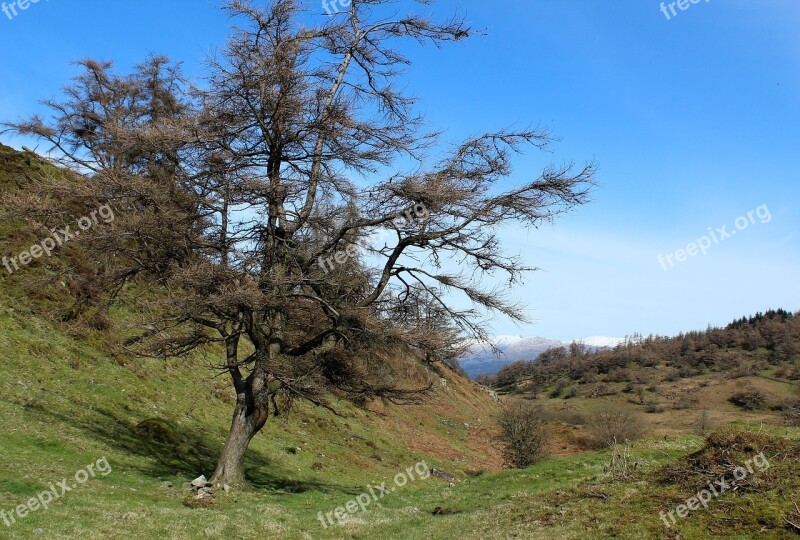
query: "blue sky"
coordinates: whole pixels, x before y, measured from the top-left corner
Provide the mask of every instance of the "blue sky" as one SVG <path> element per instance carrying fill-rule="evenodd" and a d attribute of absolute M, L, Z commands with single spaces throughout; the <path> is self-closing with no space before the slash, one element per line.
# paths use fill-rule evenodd
<path fill-rule="evenodd" d="M 518 160 L 517 179 L 530 178 L 549 163 L 598 161 L 600 185 L 591 204 L 540 230 L 506 229 L 501 233 L 509 249 L 543 271 L 532 273 L 514 295 L 529 306 L 534 325 L 519 326 L 500 317 L 493 321 L 494 333 L 532 335 L 566 339 L 595 335 L 621 336 L 635 332 L 668 334 L 725 323 L 738 316 L 773 307 L 800 310 L 800 238 L 800 33 L 800 3 L 795 0 L 713 0 L 690 5 L 667 20 L 656 0 L 496 0 L 491 2 L 442 0 L 422 9 L 443 17 L 458 12 L 484 32 L 466 43 L 442 48 L 408 48 L 414 62 L 404 81 L 417 97 L 431 127 L 444 130 L 446 140 L 453 141 L 491 129 L 542 124 L 562 140 L 551 154 L 529 154 Z M 86 56 L 113 60 L 122 71 L 154 51 L 182 61 L 188 75 L 200 76 L 204 56 L 224 41 L 230 23 L 214 3 L 201 0 L 39 0 L 10 20 L 0 12 L 0 118 L 12 120 L 39 110 L 38 99 L 54 97 L 75 71 L 70 61 Z M 676 262 L 674 252 L 723 226 L 737 233 L 682 262 Z M 760 208 L 744 229 L 736 230 L 735 219 Z M 665 271 L 657 255 L 673 256 L 674 267 Z M 17 146 L 24 142 L 5 136 L 0 142 Z M 322 4 L 309 0 L 306 5 L 322 14 Z M 417 4 L 401 1 L 398 8 Z"/>

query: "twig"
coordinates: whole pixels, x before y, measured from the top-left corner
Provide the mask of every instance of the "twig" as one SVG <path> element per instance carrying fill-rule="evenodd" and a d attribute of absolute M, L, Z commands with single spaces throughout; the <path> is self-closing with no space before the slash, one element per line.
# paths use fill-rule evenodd
<path fill-rule="evenodd" d="M 797 524 L 791 521 L 788 517 L 784 517 L 784 520 L 795 529 L 799 531 L 800 531 L 800 525 Z M 799 507 L 797 502 L 793 501 L 792 501 L 796 511 L 797 516 L 800 517 L 800 507 Z"/>

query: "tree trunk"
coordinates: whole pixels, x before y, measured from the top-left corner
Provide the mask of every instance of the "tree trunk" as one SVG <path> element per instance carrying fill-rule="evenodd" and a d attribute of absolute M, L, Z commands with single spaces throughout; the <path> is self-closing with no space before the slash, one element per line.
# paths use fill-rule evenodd
<path fill-rule="evenodd" d="M 239 486 L 245 484 L 244 463 L 245 456 L 251 441 L 265 424 L 269 413 L 266 406 L 262 407 L 254 405 L 252 397 L 245 399 L 240 395 L 235 408 L 228 437 L 218 462 L 216 470 L 212 478 L 211 483 L 224 483 L 234 486 Z"/>

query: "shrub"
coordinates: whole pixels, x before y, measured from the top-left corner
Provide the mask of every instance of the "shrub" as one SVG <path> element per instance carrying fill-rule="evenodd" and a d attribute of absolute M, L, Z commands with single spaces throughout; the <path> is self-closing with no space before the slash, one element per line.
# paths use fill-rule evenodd
<path fill-rule="evenodd" d="M 526 398 L 530 399 L 535 400 L 539 398 L 540 388 L 534 381 L 529 381 L 523 385 L 519 387 L 521 393 L 525 395 Z"/>
<path fill-rule="evenodd" d="M 742 363 L 735 369 L 730 372 L 729 378 L 733 379 L 737 379 L 751 376 L 754 372 L 754 368 L 753 364 L 748 364 Z"/>
<path fill-rule="evenodd" d="M 612 395 L 616 395 L 618 392 L 612 389 L 606 384 L 600 383 L 594 387 L 591 393 L 592 398 L 605 396 Z"/>
<path fill-rule="evenodd" d="M 660 405 L 655 401 L 647 401 L 642 403 L 647 413 L 652 414 L 660 413 L 664 412 L 664 407 Z"/>
<path fill-rule="evenodd" d="M 539 409 L 528 402 L 517 401 L 506 407 L 501 414 L 499 423 L 501 430 L 500 438 L 505 445 L 504 456 L 509 465 L 518 468 L 525 468 L 543 459 L 546 455 L 546 443 L 549 437 L 547 426 L 541 417 Z"/>
<path fill-rule="evenodd" d="M 766 402 L 766 398 L 763 393 L 756 389 L 752 388 L 748 388 L 732 395 L 728 401 L 737 406 L 746 410 L 753 410 L 762 407 Z"/>
<path fill-rule="evenodd" d="M 630 372 L 623 368 L 618 368 L 610 372 L 606 377 L 606 381 L 611 382 L 615 382 L 619 383 L 629 381 L 631 378 Z"/>
<path fill-rule="evenodd" d="M 688 399 L 680 398 L 673 403 L 672 408 L 675 410 L 684 410 L 690 408 L 691 404 Z"/>
<path fill-rule="evenodd" d="M 549 397 L 554 399 L 559 398 L 566 387 L 566 382 L 563 380 L 559 380 L 554 388 L 549 395 Z"/>
<path fill-rule="evenodd" d="M 626 409 L 618 408 L 611 408 L 595 413 L 592 417 L 589 426 L 590 436 L 596 448 L 610 447 L 615 444 L 637 439 L 644 435 L 646 426 L 639 415 Z"/>
<path fill-rule="evenodd" d="M 707 433 L 713 429 L 713 425 L 710 419 L 709 414 L 707 410 L 703 410 L 698 417 L 698 419 L 694 425 L 692 426 L 695 433 L 705 436 Z"/>
<path fill-rule="evenodd" d="M 678 374 L 680 378 L 688 378 L 696 376 L 702 372 L 690 366 L 683 366 L 678 370 Z"/>
<path fill-rule="evenodd" d="M 615 443 L 611 444 L 611 456 L 610 463 L 608 467 L 608 471 L 613 479 L 618 481 L 629 480 L 633 477 L 634 470 L 638 467 L 639 463 L 635 461 L 629 444 L 626 442 L 623 446 Z"/>
<path fill-rule="evenodd" d="M 800 427 L 800 398 L 793 398 L 785 401 L 781 406 L 782 413 L 785 421 L 788 426 Z"/>
<path fill-rule="evenodd" d="M 657 367 L 659 363 L 659 358 L 652 356 L 648 357 L 643 357 L 638 361 L 642 367 L 649 368 L 653 368 Z"/>
<path fill-rule="evenodd" d="M 707 487 L 709 483 L 724 476 L 733 476 L 733 471 L 762 451 L 769 456 L 768 470 L 757 465 L 758 474 L 749 475 L 742 481 L 736 481 L 736 492 L 740 495 L 747 493 L 758 493 L 762 496 L 788 485 L 783 483 L 796 477 L 797 463 L 800 458 L 800 445 L 787 438 L 759 432 L 745 431 L 728 427 L 710 433 L 701 449 L 663 467 L 661 473 L 665 481 L 680 487 L 685 493 L 694 493 Z"/>

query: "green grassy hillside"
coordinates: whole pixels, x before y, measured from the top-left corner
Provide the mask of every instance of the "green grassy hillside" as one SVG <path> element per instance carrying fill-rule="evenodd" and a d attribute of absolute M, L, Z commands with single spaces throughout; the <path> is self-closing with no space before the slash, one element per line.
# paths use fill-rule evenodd
<path fill-rule="evenodd" d="M 610 351 L 590 352 L 573 345 L 571 352 L 563 348 L 547 351 L 534 362 L 515 362 L 485 381 L 503 394 L 533 400 L 553 417 L 578 426 L 586 423 L 594 410 L 609 408 L 625 408 L 643 416 L 652 433 L 673 434 L 692 432 L 701 420 L 706 429 L 739 420 L 778 424 L 799 422 L 796 411 L 800 400 L 800 316 L 778 310 L 736 321 L 725 328 L 714 328 L 701 332 L 692 332 L 671 338 L 651 337 L 630 342 Z"/>
<path fill-rule="evenodd" d="M 340 416 L 300 403 L 288 417 L 274 418 L 252 443 L 247 463 L 248 488 L 198 501 L 184 485 L 201 474 L 210 475 L 225 438 L 233 405 L 232 389 L 208 367 L 217 352 L 212 348 L 178 361 L 136 358 L 118 347 L 127 322 L 136 319 L 135 298 L 149 293 L 143 285 L 124 291 L 122 301 L 108 313 L 94 305 L 75 310 L 74 295 L 83 270 L 74 267 L 68 248 L 11 276 L 0 269 L 0 484 L 0 538 L 129 539 L 322 539 L 647 538 L 796 538 L 793 500 L 800 503 L 800 429 L 782 427 L 780 414 L 769 407 L 789 395 L 790 387 L 775 379 L 774 365 L 742 376 L 770 394 L 770 403 L 756 411 L 744 411 L 727 401 L 727 388 L 743 380 L 724 377 L 724 370 L 652 382 L 663 410 L 649 415 L 651 432 L 612 460 L 608 450 L 587 451 L 582 443 L 591 413 L 608 402 L 641 410 L 624 381 L 606 383 L 618 392 L 592 397 L 591 382 L 565 400 L 556 377 L 540 396 L 551 427 L 549 458 L 525 470 L 503 470 L 497 435 L 498 406 L 483 389 L 444 367 L 426 368 L 423 375 L 436 384 L 430 400 L 422 405 L 398 406 L 376 401 L 363 410 L 344 402 L 333 403 Z M 770 467 L 667 527 L 658 517 L 684 503 L 706 485 L 761 452 L 769 459 Z M 0 148 L 0 185 L 4 196 L 30 179 L 63 173 L 27 155 Z M 4 254 L 15 254 L 35 240 L 36 234 L 8 206 L 0 224 L 0 244 Z M 691 432 L 697 410 L 665 405 L 682 399 L 698 401 L 721 429 L 705 439 Z M 60 484 L 75 488 L 26 515 L 19 505 L 37 506 L 36 498 Z M 412 467 L 422 462 L 456 475 L 453 484 Z M 322 524 L 319 513 L 335 516 L 338 508 L 343 520 Z M 91 464 L 97 474 L 78 477 Z M 411 359 L 397 358 L 399 365 L 411 368 Z M 382 483 L 387 493 L 370 499 Z M 398 485 L 412 473 L 415 480 Z"/>
<path fill-rule="evenodd" d="M 366 483 L 386 480 L 421 460 L 465 478 L 479 470 L 498 470 L 500 460 L 490 441 L 496 412 L 494 402 L 456 373 L 443 373 L 449 385 L 438 387 L 432 401 L 424 406 L 388 407 L 372 412 L 337 403 L 342 419 L 322 409 L 299 405 L 286 419 L 274 419 L 252 444 L 247 465 L 251 491 L 221 498 L 209 511 L 184 507 L 182 484 L 202 474 L 210 475 L 225 437 L 233 398 L 231 390 L 213 379 L 202 355 L 165 367 L 161 360 L 118 360 L 82 340 L 66 335 L 57 325 L 32 315 L 29 309 L 5 295 L 0 296 L 0 413 L 0 509 L 10 509 L 103 456 L 114 470 L 69 493 L 50 510 L 36 512 L 8 529 L 0 520 L 0 534 L 23 539 L 42 528 L 54 537 L 121 538 L 169 537 L 173 538 L 224 537 L 269 537 L 270 532 L 283 536 L 289 527 L 316 533 L 316 509 L 332 509 L 363 491 Z M 424 487 L 410 484 L 392 506 L 418 490 L 447 488 L 441 480 L 429 479 Z M 138 425 L 147 420 L 158 420 L 161 429 L 147 431 Z M 174 532 L 175 523 L 182 523 L 183 534 Z M 175 488 L 158 487 L 170 481 Z"/>
<path fill-rule="evenodd" d="M 250 490 L 220 495 L 207 507 L 186 507 L 187 493 L 180 485 L 201 473 L 208 473 L 225 434 L 230 397 L 214 390 L 200 358 L 163 372 L 155 360 L 141 363 L 133 370 L 15 306 L 4 295 L 0 309 L 1 396 L 0 403 L 0 509 L 10 509 L 104 456 L 113 472 L 88 481 L 45 511 L 39 510 L 1 531 L 8 538 L 428 538 L 753 538 L 792 538 L 782 519 L 789 514 L 792 498 L 800 494 L 800 431 L 752 424 L 737 427 L 753 445 L 733 446 L 727 438 L 710 446 L 730 449 L 730 461 L 742 463 L 757 450 L 765 447 L 775 473 L 758 479 L 758 487 L 724 495 L 668 531 L 657 517 L 693 495 L 702 481 L 676 482 L 667 469 L 697 463 L 686 456 L 703 448 L 701 437 L 686 435 L 651 437 L 632 446 L 635 469 L 629 478 L 614 479 L 606 450 L 550 458 L 524 471 L 480 472 L 481 467 L 496 464 L 481 436 L 494 412 L 480 396 L 447 387 L 430 407 L 390 408 L 377 415 L 342 406 L 347 419 L 335 418 L 327 412 L 300 407 L 287 422 L 275 421 L 254 441 L 248 464 Z M 365 492 L 367 483 L 392 485 L 394 475 L 421 460 L 458 474 L 459 482 L 453 487 L 434 477 L 409 483 L 338 525 L 324 529 L 317 518 Z M 166 419 L 173 428 L 162 440 L 152 440 L 135 427 L 148 418 Z M 466 427 L 463 422 L 476 413 L 481 415 Z M 696 454 L 710 462 L 709 449 Z M 446 515 L 432 515 L 438 506 Z"/>

